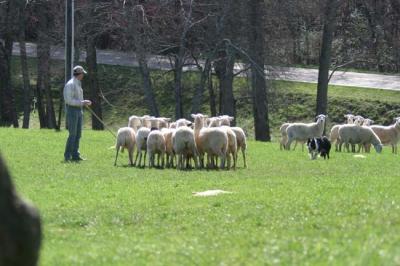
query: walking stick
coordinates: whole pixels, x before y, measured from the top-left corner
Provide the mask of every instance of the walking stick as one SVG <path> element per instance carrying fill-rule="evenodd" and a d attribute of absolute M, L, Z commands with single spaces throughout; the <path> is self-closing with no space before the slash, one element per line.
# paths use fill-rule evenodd
<path fill-rule="evenodd" d="M 96 114 L 89 106 L 85 106 L 89 111 L 98 121 L 102 123 L 105 129 L 107 129 L 116 139 L 116 137 L 115 133 L 110 130 L 105 124 L 103 120 L 99 118 Z"/>

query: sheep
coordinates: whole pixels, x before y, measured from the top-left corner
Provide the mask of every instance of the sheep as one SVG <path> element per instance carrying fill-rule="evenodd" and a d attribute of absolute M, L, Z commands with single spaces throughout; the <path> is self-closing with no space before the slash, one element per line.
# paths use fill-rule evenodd
<path fill-rule="evenodd" d="M 204 153 L 207 153 L 208 162 L 210 162 L 211 156 L 219 156 L 220 160 L 220 168 L 223 169 L 225 165 L 225 162 L 228 145 L 228 137 L 226 131 L 222 129 L 218 128 L 204 128 L 204 120 L 207 116 L 200 114 L 191 114 L 192 118 L 194 118 L 194 131 L 197 149 L 198 149 L 200 160 L 201 165 L 204 166 Z"/>
<path fill-rule="evenodd" d="M 188 162 L 189 158 L 193 158 L 196 168 L 199 168 L 198 161 L 198 154 L 193 130 L 187 126 L 179 126 L 173 134 L 172 141 L 173 145 L 173 149 L 175 153 L 178 157 L 177 162 L 177 166 L 176 164 L 177 169 L 184 170 L 185 161 L 186 159 L 186 168 L 189 164 Z"/>
<path fill-rule="evenodd" d="M 317 116 L 317 121 L 313 123 L 307 123 L 309 124 L 301 123 L 294 123 L 288 126 L 286 132 L 287 132 L 288 140 L 286 145 L 286 149 L 290 151 L 290 146 L 293 141 L 295 140 L 305 142 L 310 138 L 317 137 L 321 137 L 323 133 L 325 120 L 326 116 L 322 114 L 321 114 Z"/>
<path fill-rule="evenodd" d="M 344 125 L 340 127 L 339 132 L 340 145 L 339 147 L 340 151 L 343 143 L 344 143 L 347 150 L 349 152 L 348 144 L 361 144 L 365 146 L 366 152 L 370 152 L 368 148 L 371 143 L 373 145 L 377 153 L 380 153 L 382 150 L 382 144 L 378 136 L 374 132 L 371 128 L 363 126 L 359 126 L 355 124 L 350 125 Z"/>
<path fill-rule="evenodd" d="M 338 131 L 341 125 L 336 125 L 331 128 L 329 139 L 331 142 L 331 143 L 335 142 L 335 151 L 339 151 L 339 144 L 338 137 L 339 139 Z M 354 118 L 355 116 L 351 114 L 347 114 L 343 116 L 347 119 L 347 124 L 354 124 Z"/>
<path fill-rule="evenodd" d="M 237 146 L 237 150 L 241 149 L 242 153 L 243 160 L 244 164 L 244 167 L 247 168 L 246 158 L 247 142 L 246 135 L 244 131 L 241 127 L 231 127 L 232 131 L 234 132 L 236 136 Z M 234 118 L 230 116 L 224 115 L 220 117 L 222 118 L 221 119 L 220 123 L 223 127 L 223 125 L 228 126 L 230 126 L 230 122 L 234 120 Z"/>
<path fill-rule="evenodd" d="M 165 155 L 166 153 L 166 166 L 167 168 L 172 167 L 174 167 L 174 165 L 175 151 L 174 153 L 172 138 L 175 131 L 175 129 L 173 128 L 162 128 L 161 131 L 163 135 L 165 140 L 166 150 Z"/>
<path fill-rule="evenodd" d="M 231 166 L 231 156 L 229 155 L 232 155 L 233 163 L 233 169 L 237 168 L 236 167 L 237 157 L 237 142 L 236 135 L 229 125 L 224 125 L 220 126 L 220 125 L 223 118 L 219 117 L 213 117 L 210 122 L 209 127 L 216 127 L 221 126 L 219 127 L 222 129 L 226 131 L 228 138 L 228 144 L 227 165 L 228 170 Z"/>
<path fill-rule="evenodd" d="M 169 128 L 169 123 L 171 120 L 171 118 L 170 118 L 161 117 L 157 118 L 159 124 L 158 127 L 160 129 L 165 128 Z"/>
<path fill-rule="evenodd" d="M 137 151 L 135 159 L 134 165 L 136 165 L 138 157 L 139 157 L 139 162 L 138 166 L 141 167 L 142 156 L 142 152 L 144 151 L 144 155 L 143 166 L 144 167 L 146 159 L 147 149 L 147 139 L 150 132 L 150 129 L 146 127 L 141 127 L 137 132 L 136 137 Z"/>
<path fill-rule="evenodd" d="M 397 154 L 397 144 L 400 138 L 400 118 L 395 118 L 395 123 L 389 126 L 373 125 L 369 127 L 377 134 L 381 141 L 383 145 L 389 145 L 389 143 L 392 147 L 392 153 Z"/>
<path fill-rule="evenodd" d="M 281 134 L 280 146 L 280 150 L 285 149 L 286 149 L 286 144 L 288 139 L 287 137 L 287 133 L 286 131 L 287 127 L 292 123 L 283 123 L 280 128 L 279 130 Z M 296 139 L 295 145 L 293 149 L 294 151 L 296 147 L 298 143 L 298 142 Z M 301 142 L 302 146 L 302 152 L 304 149 L 304 142 Z"/>
<path fill-rule="evenodd" d="M 125 147 L 126 148 L 128 149 L 129 161 L 131 166 L 133 166 L 133 154 L 135 146 L 136 139 L 135 138 L 135 130 L 130 127 L 123 127 L 118 130 L 117 135 L 116 146 L 115 144 L 116 150 L 116 155 L 115 159 L 114 166 L 116 166 L 119 151 L 123 152 Z"/>
<path fill-rule="evenodd" d="M 135 132 L 139 129 L 142 124 L 141 121 L 141 117 L 140 117 L 133 115 L 129 117 L 128 127 L 129 127 L 133 128 Z"/>
<path fill-rule="evenodd" d="M 159 167 L 163 168 L 164 166 L 164 156 L 166 148 L 165 142 L 165 138 L 160 130 L 152 130 L 149 134 L 147 140 L 147 152 L 149 160 L 149 168 L 156 166 L 155 165 L 155 154 L 157 154 L 158 155 L 157 160 L 157 167 Z M 161 166 L 160 163 L 160 158 L 161 160 Z"/>

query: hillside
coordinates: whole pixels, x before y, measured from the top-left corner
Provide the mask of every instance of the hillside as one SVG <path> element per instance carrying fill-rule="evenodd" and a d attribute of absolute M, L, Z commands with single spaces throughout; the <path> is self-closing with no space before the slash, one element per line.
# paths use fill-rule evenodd
<path fill-rule="evenodd" d="M 148 113 L 145 103 L 139 74 L 137 69 L 127 67 L 103 65 L 99 65 L 100 86 L 105 99 L 103 103 L 104 113 L 104 120 L 108 126 L 115 130 L 119 127 L 126 124 L 127 117 L 134 114 L 141 115 Z M 329 86 L 328 115 L 328 128 L 335 123 L 340 123 L 344 120 L 343 114 L 348 113 L 359 114 L 372 119 L 378 124 L 390 124 L 393 118 L 400 115 L 400 92 L 375 89 L 371 89 L 337 86 Z M 281 123 L 288 121 L 312 121 L 315 111 L 316 85 L 307 83 L 279 81 L 271 81 L 268 85 L 269 110 L 270 124 L 272 135 L 276 134 Z M 173 73 L 162 71 L 154 71 L 152 75 L 153 85 L 155 89 L 157 102 L 162 116 L 174 117 L 174 93 L 172 85 Z M 234 85 L 237 111 L 238 125 L 243 126 L 252 137 L 253 124 L 252 119 L 251 88 L 246 78 L 237 78 Z M 183 90 L 184 111 L 189 118 L 194 89 L 199 77 L 195 72 L 187 72 L 184 79 Z M 61 61 L 53 60 L 52 65 L 51 85 L 53 90 L 54 99 L 60 96 L 59 90 L 64 86 L 63 75 L 63 65 Z M 18 109 L 22 117 L 22 81 L 20 73 L 19 57 L 14 57 L 13 68 L 13 84 L 16 90 Z M 36 81 L 36 60 L 31 58 L 29 62 L 32 86 Z M 204 99 L 202 112 L 209 114 L 209 96 L 206 90 Z M 31 127 L 38 127 L 37 113 L 33 113 Z M 86 125 L 89 126 L 90 122 L 89 116 L 86 120 Z M 88 88 L 84 81 L 83 86 L 87 93 Z M 56 99 L 55 104 L 57 111 L 59 105 Z M 218 86 L 215 80 L 214 87 Z"/>

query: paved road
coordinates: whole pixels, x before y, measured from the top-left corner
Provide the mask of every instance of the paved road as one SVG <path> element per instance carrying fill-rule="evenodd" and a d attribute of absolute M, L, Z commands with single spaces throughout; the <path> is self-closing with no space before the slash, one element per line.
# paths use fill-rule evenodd
<path fill-rule="evenodd" d="M 363 87 L 384 89 L 391 90 L 400 90 L 400 75 L 391 75 L 371 74 L 351 72 L 336 71 L 329 84 L 338 85 L 342 85 L 358 87 Z M 267 76 L 273 79 L 304 82 L 317 83 L 318 74 L 318 70 L 314 69 L 283 67 L 275 68 L 266 72 Z M 138 66 L 138 63 L 134 54 L 108 50 L 97 50 L 97 59 L 99 64 L 105 64 L 127 66 Z M 168 58 L 160 56 L 154 56 L 149 59 L 149 67 L 153 69 L 159 69 L 166 70 L 170 69 L 170 63 Z M 54 59 L 64 60 L 64 47 L 51 47 L 51 57 Z M 36 45 L 32 43 L 27 43 L 27 53 L 29 57 L 36 57 Z M 19 55 L 19 43 L 14 43 L 13 55 Z M 83 51 L 80 56 L 80 60 L 84 62 L 86 54 Z M 241 65 L 239 63 L 235 68 L 237 71 L 241 69 Z M 185 70 L 192 70 L 197 69 L 194 67 L 186 67 Z"/>

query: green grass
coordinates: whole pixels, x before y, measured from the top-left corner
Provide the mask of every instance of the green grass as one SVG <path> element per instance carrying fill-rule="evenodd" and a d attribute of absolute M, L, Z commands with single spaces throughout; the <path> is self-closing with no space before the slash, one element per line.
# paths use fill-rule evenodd
<path fill-rule="evenodd" d="M 1 128 L 0 132 L 1 150 L 9 166 L 19 193 L 28 198 L 40 209 L 44 227 L 44 237 L 40 261 L 40 265 L 400 265 L 400 168 L 398 155 L 392 155 L 387 147 L 382 154 L 366 154 L 366 159 L 355 159 L 352 154 L 331 152 L 331 160 L 309 160 L 307 154 L 300 149 L 293 152 L 280 151 L 277 143 L 249 142 L 248 169 L 239 168 L 235 171 L 188 171 L 141 169 L 126 167 L 128 161 L 126 152 L 119 158 L 119 167 L 113 167 L 114 150 L 110 148 L 115 141 L 109 133 L 84 130 L 80 149 L 88 160 L 78 164 L 62 162 L 64 145 L 67 135 L 66 131 L 7 129 Z M 192 192 L 220 188 L 234 193 L 204 198 L 193 197 Z"/>

